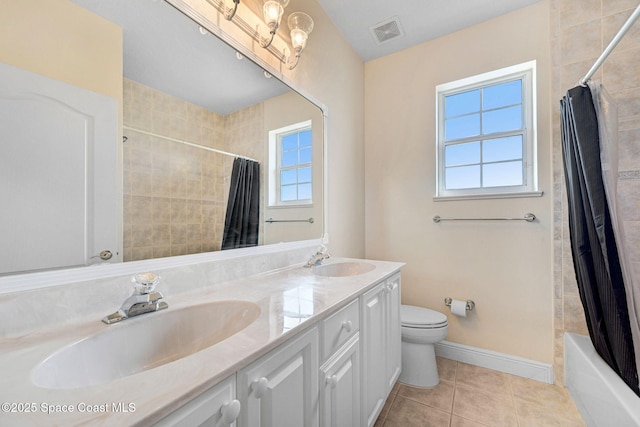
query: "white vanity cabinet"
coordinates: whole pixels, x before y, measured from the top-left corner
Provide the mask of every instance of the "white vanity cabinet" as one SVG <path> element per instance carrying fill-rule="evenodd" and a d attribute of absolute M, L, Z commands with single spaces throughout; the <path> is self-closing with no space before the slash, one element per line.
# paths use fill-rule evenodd
<path fill-rule="evenodd" d="M 360 408 L 360 353 L 359 330 L 359 302 L 357 298 L 348 305 L 321 322 L 323 350 L 323 364 L 320 369 L 320 422 L 322 427 L 345 427 L 360 426 L 361 413 Z"/>
<path fill-rule="evenodd" d="M 242 405 L 237 425 L 243 427 L 318 427 L 318 395 L 319 351 L 317 326 L 292 339 L 251 364 L 237 373 L 237 395 Z"/>
<path fill-rule="evenodd" d="M 236 376 L 233 375 L 214 386 L 169 415 L 156 424 L 155 427 L 195 427 L 199 426 L 218 427 L 236 426 L 236 419 L 240 411 L 240 403 L 236 398 Z"/>
<path fill-rule="evenodd" d="M 400 275 L 396 274 L 379 283 L 361 297 L 362 322 L 361 329 L 363 377 L 362 382 L 362 407 L 363 425 L 372 426 L 375 422 L 394 384 L 399 376 L 401 367 L 401 344 L 399 311 L 400 307 Z"/>
<path fill-rule="evenodd" d="M 400 293 L 400 274 L 396 273 L 377 283 L 366 293 L 356 296 L 346 305 L 300 334 L 291 338 L 185 405 L 161 421 L 157 426 L 205 426 L 220 427 L 228 425 L 242 427 L 346 427 L 373 426 L 393 386 L 399 377 L 401 366 Z"/>

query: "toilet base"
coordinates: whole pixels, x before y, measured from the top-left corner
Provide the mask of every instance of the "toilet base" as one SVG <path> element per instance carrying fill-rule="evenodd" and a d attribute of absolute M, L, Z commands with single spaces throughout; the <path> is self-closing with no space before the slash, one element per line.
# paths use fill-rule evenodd
<path fill-rule="evenodd" d="M 426 388 L 435 386 L 439 384 L 439 378 L 435 354 L 435 348 L 433 344 L 418 344 L 402 340 L 402 370 L 399 379 L 400 382 L 413 386 Z"/>

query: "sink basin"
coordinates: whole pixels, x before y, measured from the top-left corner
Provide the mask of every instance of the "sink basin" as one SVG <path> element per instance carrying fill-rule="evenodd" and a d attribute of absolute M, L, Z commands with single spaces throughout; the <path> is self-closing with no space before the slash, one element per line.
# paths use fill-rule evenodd
<path fill-rule="evenodd" d="M 342 277 L 358 275 L 366 273 L 374 269 L 375 265 L 369 263 L 356 261 L 354 262 L 341 262 L 317 266 L 312 269 L 315 274 L 330 277 Z"/>
<path fill-rule="evenodd" d="M 35 385 L 46 388 L 61 389 L 70 389 L 105 383 L 123 377 L 131 375 L 163 365 L 195 353 L 222 341 L 245 328 L 257 319 L 261 311 L 258 305 L 249 301 L 229 300 L 207 303 L 178 309 L 146 314 L 109 326 L 103 331 L 71 344 L 55 352 L 38 365 L 32 373 L 32 380 Z"/>

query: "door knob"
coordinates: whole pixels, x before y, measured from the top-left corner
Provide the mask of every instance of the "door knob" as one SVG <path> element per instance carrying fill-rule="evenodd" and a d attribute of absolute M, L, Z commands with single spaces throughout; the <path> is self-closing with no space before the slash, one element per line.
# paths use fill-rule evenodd
<path fill-rule="evenodd" d="M 262 377 L 262 378 L 254 380 L 251 384 L 251 389 L 253 392 L 255 397 L 259 399 L 263 397 L 268 388 L 268 380 L 266 377 Z"/>
<path fill-rule="evenodd" d="M 224 403 L 220 408 L 221 420 L 224 424 L 232 424 L 237 418 L 240 412 L 241 406 L 240 402 L 236 399 L 232 400 L 232 401 Z"/>

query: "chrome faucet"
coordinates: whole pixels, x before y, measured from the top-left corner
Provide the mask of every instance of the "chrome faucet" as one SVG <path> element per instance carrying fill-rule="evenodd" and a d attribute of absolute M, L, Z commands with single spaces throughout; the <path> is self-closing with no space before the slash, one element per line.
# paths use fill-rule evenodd
<path fill-rule="evenodd" d="M 321 246 L 319 250 L 310 258 L 304 266 L 304 267 L 309 268 L 319 265 L 323 262 L 323 260 L 328 258 L 331 256 L 328 252 L 326 247 L 322 246 Z"/>
<path fill-rule="evenodd" d="M 164 301 L 159 301 L 164 297 L 161 293 L 153 290 L 160 281 L 160 277 L 152 273 L 142 273 L 133 276 L 131 280 L 134 284 L 134 293 L 126 299 L 117 311 L 103 318 L 102 321 L 107 324 L 115 323 L 125 319 L 143 314 L 168 308 L 168 304 Z"/>

